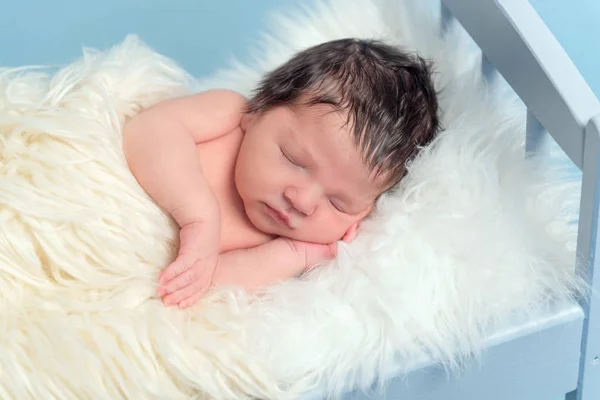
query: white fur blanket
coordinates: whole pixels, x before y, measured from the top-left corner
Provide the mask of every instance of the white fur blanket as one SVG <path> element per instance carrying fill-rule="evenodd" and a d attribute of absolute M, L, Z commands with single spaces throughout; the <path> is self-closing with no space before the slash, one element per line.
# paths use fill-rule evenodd
<path fill-rule="evenodd" d="M 1 69 L 0 78 L 0 399 L 83 399 L 292 398 L 316 384 L 333 395 L 354 386 L 366 386 L 398 365 L 404 369 L 426 356 L 451 364 L 477 350 L 494 323 L 515 312 L 532 309 L 569 295 L 578 282 L 573 264 L 575 230 L 568 224 L 573 184 L 552 180 L 543 159 L 525 158 L 523 111 L 512 99 L 485 85 L 480 76 L 477 55 L 466 37 L 454 28 L 442 39 L 436 18 L 408 6 L 409 1 L 332 0 L 278 21 L 271 36 L 265 37 L 252 65 L 238 64 L 199 84 L 170 60 L 160 56 L 132 37 L 107 52 L 86 51 L 82 59 L 53 74 L 37 69 Z M 257 300 L 233 292 L 213 293 L 192 310 L 165 309 L 154 296 L 156 275 L 175 254 L 177 232 L 172 223 L 145 194 L 127 168 L 121 148 L 121 129 L 125 118 L 160 100 L 204 87 L 230 87 L 247 95 L 262 73 L 276 66 L 295 50 L 327 40 L 346 36 L 375 37 L 417 51 L 435 61 L 445 133 L 415 162 L 400 194 L 384 198 L 353 244 L 343 248 L 339 259 L 309 276 L 273 287 Z"/>

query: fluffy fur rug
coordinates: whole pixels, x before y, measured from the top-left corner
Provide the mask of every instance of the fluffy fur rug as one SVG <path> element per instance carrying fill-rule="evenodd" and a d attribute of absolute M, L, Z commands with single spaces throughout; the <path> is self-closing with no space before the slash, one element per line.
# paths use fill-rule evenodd
<path fill-rule="evenodd" d="M 478 350 L 495 323 L 515 312 L 528 311 L 569 295 L 578 283 L 573 262 L 575 230 L 568 224 L 574 184 L 552 180 L 544 159 L 525 158 L 523 109 L 498 89 L 487 86 L 480 77 L 477 53 L 456 26 L 441 38 L 436 17 L 408 6 L 409 1 L 332 0 L 278 19 L 271 35 L 264 38 L 252 64 L 236 64 L 204 82 L 196 82 L 170 60 L 152 51 L 133 37 L 106 52 L 86 51 L 81 59 L 55 73 L 33 69 L 0 69 L 0 399 L 84 399 L 293 398 L 316 384 L 332 396 L 354 386 L 366 386 L 395 367 L 406 368 L 426 357 L 452 365 Z M 227 86 L 247 95 L 262 73 L 274 67 L 299 48 L 345 36 L 374 37 L 417 51 L 437 62 L 436 84 L 439 90 L 445 132 L 414 164 L 399 194 L 384 198 L 353 244 L 343 248 L 339 259 L 307 277 L 272 287 L 256 300 L 235 292 L 214 293 L 188 312 L 164 308 L 154 296 L 156 276 L 175 254 L 177 232 L 172 223 L 145 194 L 128 170 L 121 149 L 121 129 L 125 118 L 162 99 L 202 88 Z"/>

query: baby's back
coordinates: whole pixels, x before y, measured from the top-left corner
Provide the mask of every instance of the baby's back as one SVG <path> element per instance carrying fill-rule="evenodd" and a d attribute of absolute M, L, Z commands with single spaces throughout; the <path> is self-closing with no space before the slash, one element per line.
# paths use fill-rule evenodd
<path fill-rule="evenodd" d="M 196 145 L 204 176 L 216 197 L 221 209 L 221 228 L 220 251 L 224 252 L 236 249 L 254 247 L 269 241 L 272 237 L 256 229 L 247 218 L 242 201 L 238 194 L 234 181 L 236 160 L 243 138 L 243 132 L 239 126 L 230 133 L 207 142 Z"/>

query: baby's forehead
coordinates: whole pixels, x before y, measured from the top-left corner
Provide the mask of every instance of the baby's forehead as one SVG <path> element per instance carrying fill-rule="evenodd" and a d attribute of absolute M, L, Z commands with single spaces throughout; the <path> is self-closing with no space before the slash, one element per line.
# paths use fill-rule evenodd
<path fill-rule="evenodd" d="M 299 106 L 295 109 L 295 113 L 298 118 L 309 122 L 325 130 L 339 131 L 344 129 L 351 130 L 351 124 L 349 120 L 349 111 L 344 108 L 337 107 L 333 105 L 320 103 L 321 104 Z"/>

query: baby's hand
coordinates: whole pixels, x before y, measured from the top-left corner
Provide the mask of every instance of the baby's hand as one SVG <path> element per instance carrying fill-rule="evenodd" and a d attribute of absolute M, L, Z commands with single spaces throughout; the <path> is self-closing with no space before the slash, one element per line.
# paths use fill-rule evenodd
<path fill-rule="evenodd" d="M 319 264 L 335 258 L 337 251 L 337 244 L 319 244 L 303 242 L 281 237 L 256 247 L 247 249 L 240 249 L 221 254 L 212 283 L 215 287 L 241 287 L 246 291 L 252 293 L 274 284 L 290 279 Z"/>
<path fill-rule="evenodd" d="M 337 255 L 337 244 L 336 242 L 329 244 L 322 244 L 306 242 L 281 237 L 275 240 L 281 240 L 287 244 L 296 260 L 297 265 L 301 266 L 301 270 L 307 270 L 321 263 L 334 259 Z"/>
<path fill-rule="evenodd" d="M 210 286 L 212 277 L 215 269 L 219 254 L 220 224 L 218 219 L 191 223 L 183 226 L 180 232 L 180 247 L 179 254 L 175 261 L 162 271 L 159 277 L 159 284 L 158 295 L 163 298 L 163 303 L 168 306 L 178 304 L 179 308 L 188 307 L 200 299 Z"/>
<path fill-rule="evenodd" d="M 334 259 L 337 255 L 337 242 L 329 244 L 320 244 L 300 241 L 288 238 L 281 237 L 275 240 L 281 240 L 287 244 L 293 252 L 296 258 L 296 262 L 299 262 L 302 266 L 304 270 L 308 270 L 318 264 Z M 357 234 L 358 222 L 350 227 L 341 240 L 344 242 L 349 243 L 355 239 Z"/>

